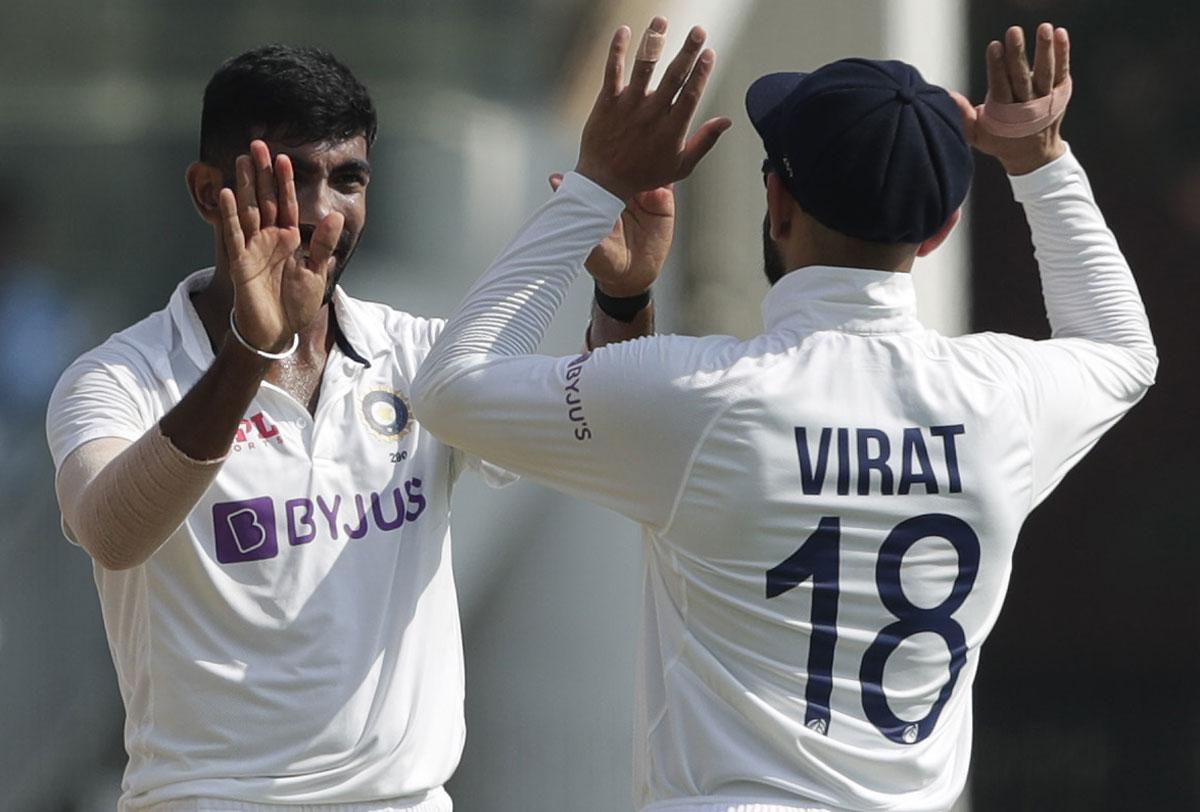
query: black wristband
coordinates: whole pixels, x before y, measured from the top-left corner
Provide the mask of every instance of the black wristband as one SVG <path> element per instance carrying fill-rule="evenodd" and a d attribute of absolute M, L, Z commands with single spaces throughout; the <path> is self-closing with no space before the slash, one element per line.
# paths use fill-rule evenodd
<path fill-rule="evenodd" d="M 603 293 L 597 284 L 594 289 L 594 299 L 599 309 L 608 316 L 618 321 L 625 323 L 631 323 L 639 313 L 648 306 L 651 300 L 650 291 L 631 297 L 612 297 Z"/>

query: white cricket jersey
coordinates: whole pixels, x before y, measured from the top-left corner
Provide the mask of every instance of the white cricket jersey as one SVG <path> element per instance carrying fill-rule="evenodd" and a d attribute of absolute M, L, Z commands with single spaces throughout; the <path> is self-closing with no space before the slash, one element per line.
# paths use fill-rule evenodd
<path fill-rule="evenodd" d="M 327 357 L 315 419 L 288 393 L 265 381 L 247 411 L 231 451 L 214 482 L 180 528 L 143 565 L 124 571 L 93 570 L 126 712 L 125 742 L 129 757 L 120 809 L 129 811 L 183 798 L 230 799 L 255 803 L 326 804 L 400 799 L 390 807 L 436 812 L 451 809 L 442 786 L 457 765 L 463 744 L 463 668 L 457 604 L 450 561 L 449 502 L 452 485 L 463 465 L 483 466 L 428 434 L 409 412 L 409 382 L 443 324 L 347 297 L 339 288 L 333 302 L 342 337 Z M 82 356 L 63 374 L 48 407 L 48 437 L 56 467 L 80 444 L 106 436 L 137 440 L 187 393 L 213 362 L 213 351 L 188 295 L 206 285 L 212 269 L 191 275 L 177 288 L 168 306 Z M 484 472 L 497 482 L 505 475 L 490 468 Z"/>
<path fill-rule="evenodd" d="M 644 809 L 698 812 L 789 810 L 946 810 L 960 793 L 967 775 L 971 741 L 971 689 L 982 644 L 1000 612 L 1019 528 L 1030 511 L 1152 383 L 1157 359 L 1138 291 L 1076 160 L 1069 155 L 1011 183 L 1032 227 L 1054 339 L 1039 342 L 995 333 L 948 339 L 920 325 L 910 275 L 839 267 L 806 267 L 787 274 L 764 299 L 765 332 L 754 338 L 660 336 L 611 345 L 573 359 L 530 356 L 589 250 L 607 233 L 623 204 L 584 177 L 571 174 L 468 295 L 414 381 L 414 408 L 429 429 L 451 443 L 567 492 L 619 511 L 643 524 L 646 553 L 643 630 L 636 726 L 636 795 Z"/>

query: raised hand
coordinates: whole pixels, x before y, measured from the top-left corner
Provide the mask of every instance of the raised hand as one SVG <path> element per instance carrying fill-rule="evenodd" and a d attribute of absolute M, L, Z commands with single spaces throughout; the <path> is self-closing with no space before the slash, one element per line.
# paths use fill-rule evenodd
<path fill-rule="evenodd" d="M 283 349 L 315 319 L 321 308 L 328 277 L 335 265 L 334 251 L 345 220 L 340 213 L 330 213 L 316 226 L 306 256 L 300 249 L 302 244 L 292 162 L 284 154 L 273 157 L 263 140 L 252 141 L 249 155 L 238 156 L 235 166 L 235 190 L 221 188 L 218 201 L 222 221 L 219 233 L 234 288 L 234 317 L 240 334 L 255 347 L 272 353 Z"/>
<path fill-rule="evenodd" d="M 1028 65 L 1023 28 L 1015 26 L 1008 29 L 1003 42 L 993 40 L 986 49 L 986 63 L 989 103 L 1016 104 L 1048 98 L 1056 89 L 1065 100 L 1065 91 L 1069 91 L 1070 75 L 1069 67 L 1070 45 L 1067 29 L 1043 23 L 1037 27 L 1033 69 Z M 1063 109 L 1056 109 L 1053 116 L 1041 130 L 1022 137 L 1013 137 L 1000 134 L 984 120 L 981 111 L 960 94 L 952 93 L 962 113 L 964 129 L 969 143 L 977 149 L 998 159 L 1010 175 L 1028 173 L 1056 159 L 1066 151 L 1060 133 Z"/>
<path fill-rule="evenodd" d="M 594 248 L 585 261 L 585 268 L 605 294 L 615 297 L 632 297 L 646 292 L 657 279 L 666 260 L 673 238 L 675 207 L 673 189 L 669 186 L 638 193 L 631 198 L 610 233 Z M 562 174 L 550 175 L 551 188 L 557 190 L 562 181 Z"/>
<path fill-rule="evenodd" d="M 701 50 L 707 36 L 701 27 L 692 28 L 682 48 L 667 68 L 657 90 L 648 90 L 649 79 L 659 55 L 667 20 L 656 16 L 646 33 L 628 85 L 624 83 L 624 61 L 630 38 L 630 29 L 623 25 L 613 36 L 600 93 L 583 129 L 577 170 L 625 201 L 637 193 L 657 189 L 687 177 L 732 122 L 724 116 L 705 122 L 689 139 L 687 134 L 715 60 L 712 49 Z"/>

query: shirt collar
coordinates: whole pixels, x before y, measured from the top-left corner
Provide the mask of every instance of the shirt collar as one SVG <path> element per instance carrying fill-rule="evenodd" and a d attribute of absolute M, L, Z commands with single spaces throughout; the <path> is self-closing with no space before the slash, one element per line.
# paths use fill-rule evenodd
<path fill-rule="evenodd" d="M 216 270 L 211 267 L 191 273 L 177 286 L 168 305 L 170 316 L 179 331 L 185 353 L 200 369 L 207 369 L 213 362 L 214 356 L 208 336 L 191 300 L 191 294 L 207 287 Z M 365 367 L 370 367 L 370 358 L 388 349 L 376 334 L 384 328 L 380 324 L 376 330 L 362 324 L 365 315 L 359 303 L 346 295 L 341 286 L 336 286 L 332 299 L 334 310 L 335 342 L 344 355 Z"/>
<path fill-rule="evenodd" d="M 763 300 L 762 311 L 766 330 L 786 328 L 807 332 L 834 330 L 863 334 L 892 333 L 923 329 L 916 316 L 916 297 L 911 274 L 834 266 L 807 266 L 785 274 L 772 288 Z"/>

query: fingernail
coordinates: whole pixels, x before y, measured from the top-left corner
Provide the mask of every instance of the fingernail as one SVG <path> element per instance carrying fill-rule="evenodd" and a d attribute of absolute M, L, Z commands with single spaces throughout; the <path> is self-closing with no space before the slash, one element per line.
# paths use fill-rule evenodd
<path fill-rule="evenodd" d="M 649 30 L 660 35 L 665 32 L 667 28 L 667 22 L 665 18 L 661 17 L 654 17 L 649 26 Z"/>
<path fill-rule="evenodd" d="M 712 63 L 714 59 L 714 55 L 713 51 L 709 50 L 705 50 L 699 57 L 699 61 L 704 64 L 708 65 Z"/>
<path fill-rule="evenodd" d="M 706 36 L 704 29 L 699 26 L 693 27 L 689 33 L 689 37 L 692 42 L 697 43 L 703 42 Z"/>

